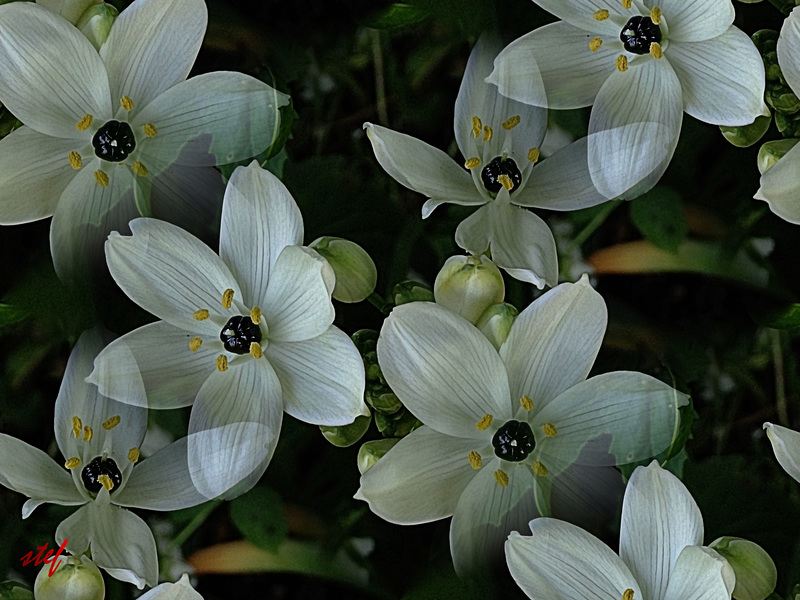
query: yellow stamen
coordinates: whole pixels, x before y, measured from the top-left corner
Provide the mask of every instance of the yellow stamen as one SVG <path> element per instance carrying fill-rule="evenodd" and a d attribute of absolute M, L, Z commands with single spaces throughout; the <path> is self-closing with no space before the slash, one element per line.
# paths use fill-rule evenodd
<path fill-rule="evenodd" d="M 610 15 L 609 11 L 605 9 L 600 9 L 593 13 L 593 16 L 595 20 L 602 21 L 608 19 Z"/>
<path fill-rule="evenodd" d="M 473 469 L 477 470 L 482 467 L 482 459 L 479 453 L 473 450 L 469 452 L 468 459 L 470 464 Z"/>
<path fill-rule="evenodd" d="M 593 52 L 597 52 L 601 46 L 602 44 L 602 39 L 598 37 L 594 37 L 589 43 L 589 49 Z"/>
<path fill-rule="evenodd" d="M 508 130 L 512 129 L 520 123 L 521 119 L 520 115 L 516 115 L 511 117 L 502 123 L 503 129 Z"/>
<path fill-rule="evenodd" d="M 531 398 L 526 395 L 523 395 L 520 400 L 521 406 L 522 406 L 524 410 L 529 411 L 533 408 L 533 402 Z"/>
<path fill-rule="evenodd" d="M 109 184 L 109 177 L 103 170 L 99 170 L 94 172 L 94 176 L 96 181 L 99 186 L 103 187 L 107 187 Z"/>
<path fill-rule="evenodd" d="M 129 111 L 133 109 L 134 105 L 134 104 L 131 98 L 126 95 L 124 95 L 120 100 L 121 106 L 122 106 L 124 110 Z"/>
<path fill-rule="evenodd" d="M 216 366 L 219 371 L 222 372 L 226 371 L 228 367 L 228 363 L 227 358 L 223 355 L 219 355 L 216 360 Z"/>
<path fill-rule="evenodd" d="M 147 137 L 152 138 L 156 136 L 158 132 L 156 126 L 149 122 L 142 126 L 143 131 Z"/>
<path fill-rule="evenodd" d="M 222 306 L 226 309 L 231 308 L 232 302 L 234 295 L 234 291 L 229 288 L 225 290 L 222 296 Z"/>
<path fill-rule="evenodd" d="M 534 473 L 538 476 L 543 477 L 547 475 L 548 471 L 544 464 L 537 460 L 532 463 L 531 467 Z"/>
<path fill-rule="evenodd" d="M 619 55 L 616 60 L 616 67 L 618 71 L 622 72 L 626 71 L 628 67 L 627 62 L 627 58 L 623 55 Z"/>
<path fill-rule="evenodd" d="M 80 121 L 76 123 L 76 128 L 80 131 L 84 131 L 91 126 L 93 120 L 93 116 L 89 114 L 85 114 Z"/>
<path fill-rule="evenodd" d="M 514 186 L 513 182 L 509 176 L 505 174 L 500 174 L 497 179 L 503 186 L 509 192 Z"/>
<path fill-rule="evenodd" d="M 485 126 L 484 129 L 483 138 L 484 142 L 489 142 L 492 138 L 493 134 L 493 130 L 488 126 Z"/>
<path fill-rule="evenodd" d="M 632 5 L 632 0 L 622 0 L 622 4 L 623 8 L 628 9 L 630 9 Z"/>
<path fill-rule="evenodd" d="M 541 427 L 546 436 L 552 438 L 557 435 L 557 428 L 552 423 L 548 422 Z"/>
<path fill-rule="evenodd" d="M 260 324 L 262 314 L 261 310 L 258 306 L 254 306 L 251 310 L 250 316 L 253 323 L 256 325 Z"/>
<path fill-rule="evenodd" d="M 469 159 L 464 163 L 467 169 L 472 169 L 480 165 L 481 163 L 480 159 L 478 157 L 474 157 Z"/>
<path fill-rule="evenodd" d="M 137 160 L 132 163 L 131 167 L 133 171 L 137 176 L 144 177 L 148 175 L 148 170 L 144 164 Z"/>
<path fill-rule="evenodd" d="M 93 430 L 88 425 L 84 427 L 84 433 L 83 438 L 85 442 L 90 442 L 93 436 Z"/>
<path fill-rule="evenodd" d="M 255 342 L 251 342 L 250 347 L 250 353 L 255 359 L 259 359 L 263 356 L 263 352 L 261 346 Z"/>
<path fill-rule="evenodd" d="M 655 25 L 659 25 L 661 21 L 662 13 L 659 7 L 657 5 L 651 9 L 650 16 L 651 20 Z"/>
<path fill-rule="evenodd" d="M 129 450 L 127 457 L 128 456 L 129 461 L 135 464 L 138 460 L 140 456 L 140 451 L 138 448 L 134 447 Z"/>
<path fill-rule="evenodd" d="M 70 151 L 68 158 L 71 166 L 74 170 L 78 170 L 82 168 L 82 158 L 80 154 L 76 151 Z"/>
<path fill-rule="evenodd" d="M 530 162 L 535 164 L 538 160 L 540 156 L 540 150 L 535 147 L 531 147 L 528 152 L 527 157 Z"/>
<path fill-rule="evenodd" d="M 81 464 L 81 460 L 77 457 L 75 457 L 68 459 L 65 463 L 65 467 L 70 470 L 77 467 Z"/>
<path fill-rule="evenodd" d="M 481 431 L 486 430 L 491 424 L 493 420 L 493 416 L 489 414 L 485 414 L 476 424 L 476 428 Z"/>
<path fill-rule="evenodd" d="M 83 426 L 81 421 L 79 417 L 75 416 L 72 419 L 72 431 L 75 438 L 78 438 L 81 432 Z"/>
<path fill-rule="evenodd" d="M 119 415 L 117 415 L 110 418 L 103 423 L 102 426 L 105 430 L 110 430 L 117 426 L 120 423 L 121 419 Z"/>
<path fill-rule="evenodd" d="M 189 343 L 189 347 L 192 352 L 197 352 L 200 347 L 201 347 L 202 343 L 202 339 L 199 337 L 195 337 L 191 339 Z"/>
<path fill-rule="evenodd" d="M 113 488 L 114 484 L 110 477 L 106 474 L 98 475 L 98 480 L 103 486 L 106 490 L 110 492 Z"/>
<path fill-rule="evenodd" d="M 505 472 L 501 470 L 494 471 L 494 476 L 497 483 L 499 485 L 502 487 L 507 487 L 509 482 L 508 476 Z"/>
<path fill-rule="evenodd" d="M 654 59 L 660 59 L 663 55 L 663 51 L 660 45 L 656 42 L 652 42 L 650 45 L 649 51 L 651 55 Z"/>
<path fill-rule="evenodd" d="M 196 310 L 193 314 L 193 318 L 196 320 L 201 321 L 209 318 L 210 315 L 208 310 L 204 309 Z"/>
<path fill-rule="evenodd" d="M 472 131 L 475 138 L 478 138 L 481 132 L 482 128 L 482 123 L 480 119 L 475 115 L 472 119 Z"/>
<path fill-rule="evenodd" d="M 623 594 L 622 599 L 623 600 L 634 600 L 634 592 L 632 589 L 628 588 L 628 590 L 627 588 Z"/>

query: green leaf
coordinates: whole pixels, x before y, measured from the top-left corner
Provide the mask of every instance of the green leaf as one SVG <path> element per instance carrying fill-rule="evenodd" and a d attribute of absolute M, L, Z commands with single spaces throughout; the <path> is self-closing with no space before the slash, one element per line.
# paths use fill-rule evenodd
<path fill-rule="evenodd" d="M 288 523 L 285 516 L 282 502 L 279 494 L 270 488 L 262 486 L 257 486 L 245 494 L 231 501 L 230 506 L 230 515 L 232 520 L 241 533 L 250 541 L 257 546 L 270 552 L 276 552 L 288 533 Z"/>
<path fill-rule="evenodd" d="M 419 23 L 425 20 L 429 16 L 429 12 L 416 6 L 401 3 L 395 3 L 370 15 L 363 23 L 366 26 L 378 29 L 398 29 Z"/>
<path fill-rule="evenodd" d="M 688 232 L 688 224 L 684 213 L 680 195 L 669 188 L 660 187 L 654 189 L 640 197 L 631 201 L 630 210 L 630 217 L 634 224 L 644 237 L 659 248 L 672 252 L 676 252 L 680 243 L 685 239 Z"/>
<path fill-rule="evenodd" d="M 33 600 L 34 598 L 32 592 L 19 583 L 12 581 L 8 581 L 0 583 L 0 600 Z"/>
<path fill-rule="evenodd" d="M 754 320 L 761 325 L 777 329 L 793 329 L 800 328 L 800 303 L 791 303 L 778 306 L 772 306 L 768 308 L 751 309 L 751 314 Z"/>
<path fill-rule="evenodd" d="M 31 314 L 26 310 L 20 307 L 0 303 L 0 328 L 16 323 L 18 323 L 24 320 Z"/>

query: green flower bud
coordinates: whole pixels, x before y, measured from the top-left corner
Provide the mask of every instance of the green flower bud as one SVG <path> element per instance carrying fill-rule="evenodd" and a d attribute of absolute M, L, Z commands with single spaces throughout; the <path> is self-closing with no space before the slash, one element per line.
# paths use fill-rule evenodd
<path fill-rule="evenodd" d="M 18 582 L 11 581 L 0 583 L 0 600 L 34 600 L 33 593 Z"/>
<path fill-rule="evenodd" d="M 774 165 L 800 141 L 800 139 L 793 138 L 767 142 L 761 146 L 758 153 L 757 162 L 759 171 L 762 175 Z"/>
<path fill-rule="evenodd" d="M 401 305 L 409 302 L 422 301 L 434 302 L 434 296 L 432 291 L 423 284 L 418 282 L 409 280 L 399 283 L 394 286 L 392 294 L 395 305 Z"/>
<path fill-rule="evenodd" d="M 87 9 L 94 5 L 100 4 L 103 0 L 36 0 L 36 3 L 61 16 L 74 25 L 76 24 Z"/>
<path fill-rule="evenodd" d="M 436 278 L 434 285 L 434 296 L 437 303 L 460 315 L 475 324 L 487 308 L 503 301 L 505 294 L 504 282 L 501 272 L 493 262 L 485 256 L 455 256 L 448 258 Z"/>
<path fill-rule="evenodd" d="M 360 447 L 357 458 L 357 463 L 359 471 L 362 475 L 390 450 L 396 443 L 400 441 L 398 438 L 388 438 L 384 439 L 371 441 L 365 443 Z"/>
<path fill-rule="evenodd" d="M 403 406 L 399 399 L 388 387 L 381 384 L 368 384 L 365 393 L 365 401 L 377 411 L 387 414 L 393 414 Z"/>
<path fill-rule="evenodd" d="M 106 3 L 93 5 L 83 13 L 75 25 L 87 38 L 98 51 L 104 43 L 110 32 L 111 28 L 119 13 L 115 7 Z"/>
<path fill-rule="evenodd" d="M 334 298 L 342 302 L 350 303 L 359 302 L 366 298 L 374 291 L 377 280 L 377 270 L 369 254 L 358 245 L 351 241 L 336 237 L 320 237 L 309 245 L 327 260 L 332 267 L 336 275 L 336 283 L 332 294 Z"/>
<path fill-rule="evenodd" d="M 387 413 L 376 411 L 374 415 L 376 425 L 380 433 L 387 438 L 402 438 L 423 424 L 413 414 L 401 406 L 402 408 L 392 413 Z"/>
<path fill-rule="evenodd" d="M 340 447 L 348 447 L 360 440 L 368 429 L 371 422 L 371 416 L 366 416 L 362 415 L 357 417 L 353 423 L 343 426 L 320 426 L 320 429 L 325 439 L 335 446 Z"/>
<path fill-rule="evenodd" d="M 771 116 L 762 116 L 757 117 L 753 123 L 745 126 L 736 127 L 720 126 L 721 131 L 726 140 L 735 146 L 740 147 L 748 147 L 754 144 L 761 139 L 768 129 L 771 122 Z"/>
<path fill-rule="evenodd" d="M 45 564 L 38 574 L 34 586 L 34 595 L 37 600 L 103 600 L 105 596 L 105 588 L 102 574 L 96 565 L 86 556 L 67 556 L 59 559 L 61 563 L 51 577 L 50 574 L 51 564 Z"/>
<path fill-rule="evenodd" d="M 505 341 L 510 331 L 511 327 L 519 312 L 513 305 L 506 303 L 499 303 L 489 307 L 480 317 L 475 325 L 489 340 L 494 346 L 498 350 Z"/>
<path fill-rule="evenodd" d="M 726 559 L 733 569 L 736 577 L 735 587 L 732 596 L 735 600 L 763 600 L 774 591 L 777 581 L 777 570 L 774 563 L 768 554 L 758 545 L 751 541 L 736 537 L 721 537 L 709 545 Z"/>

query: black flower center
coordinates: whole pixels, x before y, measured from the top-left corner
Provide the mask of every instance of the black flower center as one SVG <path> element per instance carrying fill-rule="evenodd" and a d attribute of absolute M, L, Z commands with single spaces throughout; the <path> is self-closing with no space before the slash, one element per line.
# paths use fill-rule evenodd
<path fill-rule="evenodd" d="M 496 157 L 481 170 L 481 178 L 485 188 L 490 192 L 497 194 L 503 185 L 500 179 L 501 175 L 506 175 L 511 181 L 513 185 L 510 192 L 514 191 L 518 188 L 522 181 L 522 174 L 513 159 L 507 158 Z"/>
<path fill-rule="evenodd" d="M 634 54 L 643 55 L 649 53 L 651 43 L 660 43 L 662 39 L 661 28 L 653 22 L 650 16 L 633 16 L 623 28 L 620 34 L 620 39 L 623 43 L 625 50 Z"/>
<path fill-rule="evenodd" d="M 259 325 L 255 324 L 250 316 L 235 316 L 230 318 L 221 331 L 220 338 L 226 350 L 233 353 L 242 355 L 250 352 L 250 346 L 252 342 L 261 343 L 262 335 Z"/>
<path fill-rule="evenodd" d="M 535 445 L 533 433 L 528 423 L 515 420 L 509 420 L 502 426 L 498 430 L 493 436 L 492 441 L 496 456 L 504 460 L 515 462 L 521 461 L 527 458 L 534 449 Z"/>
<path fill-rule="evenodd" d="M 85 466 L 81 472 L 81 478 L 85 487 L 89 492 L 96 493 L 103 487 L 100 477 L 105 475 L 110 479 L 113 484 L 112 492 L 118 488 L 122 481 L 122 475 L 114 460 L 110 458 L 104 459 L 98 456 Z"/>
<path fill-rule="evenodd" d="M 103 125 L 95 134 L 92 139 L 92 143 L 97 157 L 112 162 L 119 162 L 125 160 L 135 148 L 135 138 L 132 129 L 127 123 L 114 120 L 110 120 Z"/>

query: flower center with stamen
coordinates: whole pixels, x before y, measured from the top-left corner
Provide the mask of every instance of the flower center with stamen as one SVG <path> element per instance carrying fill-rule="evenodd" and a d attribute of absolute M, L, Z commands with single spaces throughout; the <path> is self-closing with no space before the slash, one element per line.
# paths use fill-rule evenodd
<path fill-rule="evenodd" d="M 508 188 L 512 194 L 518 188 L 522 181 L 522 175 L 514 160 L 510 158 L 503 158 L 498 156 L 483 168 L 481 172 L 481 179 L 485 188 L 492 193 L 497 193 L 504 186 L 503 181 L 504 177 L 513 184 L 511 188 Z"/>
<path fill-rule="evenodd" d="M 659 25 L 654 23 L 650 16 L 633 16 L 626 24 L 623 28 L 620 34 L 620 38 L 626 51 L 640 55 L 648 54 L 652 43 L 660 43 L 662 39 L 662 34 Z"/>
<path fill-rule="evenodd" d="M 259 325 L 253 322 L 252 318 L 249 316 L 237 316 L 231 317 L 221 331 L 220 335 L 220 339 L 223 343 L 225 349 L 230 352 L 241 355 L 250 353 L 252 343 L 260 344 L 262 338 L 262 334 Z"/>
<path fill-rule="evenodd" d="M 104 486 L 104 477 L 106 482 L 105 487 L 111 491 L 119 487 L 122 482 L 122 475 L 114 460 L 110 458 L 103 458 L 99 456 L 91 461 L 81 472 L 81 478 L 85 487 L 89 492 L 96 493 Z M 108 482 L 112 484 L 108 488 Z"/>
<path fill-rule="evenodd" d="M 110 120 L 103 125 L 95 134 L 92 139 L 92 143 L 97 157 L 110 162 L 119 162 L 123 161 L 132 153 L 136 146 L 135 139 L 132 129 L 127 123 L 114 120 Z"/>
<path fill-rule="evenodd" d="M 494 448 L 496 456 L 504 460 L 514 462 L 524 461 L 530 454 L 534 450 L 535 444 L 534 436 L 530 426 L 527 422 L 522 422 L 515 420 L 509 420 L 502 426 L 497 431 L 492 438 L 492 444 Z"/>

